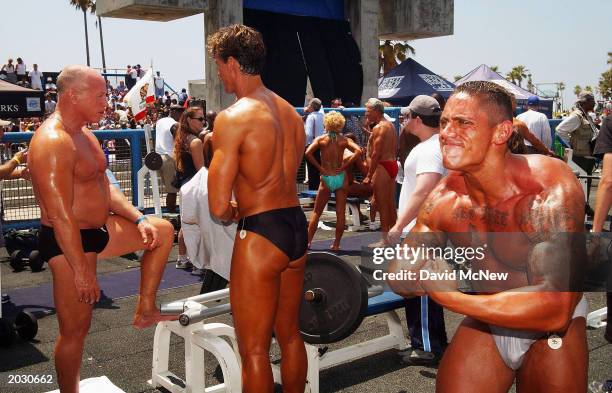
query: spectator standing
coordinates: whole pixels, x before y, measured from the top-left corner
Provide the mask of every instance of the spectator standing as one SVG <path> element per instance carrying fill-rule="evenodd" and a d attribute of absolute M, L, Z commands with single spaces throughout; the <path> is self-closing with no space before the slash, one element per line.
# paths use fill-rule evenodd
<path fill-rule="evenodd" d="M 42 73 L 38 70 L 38 66 L 37 64 L 33 64 L 33 70 L 29 72 L 30 84 L 30 88 L 38 90 L 42 90 L 42 77 L 43 77 Z"/>
<path fill-rule="evenodd" d="M 393 238 L 398 239 L 402 232 L 407 233 L 415 224 L 419 209 L 427 197 L 447 171 L 444 167 L 439 139 L 441 108 L 436 98 L 420 95 L 413 99 L 404 114 L 403 131 L 416 136 L 421 142 L 410 151 L 404 163 L 404 178 L 399 203 L 399 209 L 397 221 L 390 231 Z M 402 353 L 404 362 L 414 364 L 435 364 L 441 359 L 442 355 L 448 344 L 445 327 L 443 308 L 426 295 L 407 299 L 405 307 L 407 322 L 411 344 L 411 348 Z"/>
<path fill-rule="evenodd" d="M 20 57 L 18 57 L 17 60 L 17 64 L 15 65 L 15 69 L 18 82 L 22 82 L 23 83 L 27 82 L 27 76 L 26 65 Z"/>
<path fill-rule="evenodd" d="M 161 178 L 167 193 L 166 200 L 166 206 L 171 213 L 176 212 L 176 197 L 179 190 L 173 184 L 175 179 L 176 171 L 174 156 L 174 134 L 173 129 L 179 120 L 183 112 L 183 108 L 177 105 L 170 108 L 170 115 L 158 120 L 155 126 L 155 151 L 161 155 L 162 159 Z"/>
<path fill-rule="evenodd" d="M 595 157 L 603 158 L 603 165 L 601 177 L 597 192 L 592 232 L 598 234 L 602 232 L 604 224 L 612 203 L 612 116 L 607 109 L 608 115 L 602 118 L 600 132 L 597 139 L 594 150 Z M 612 343 L 612 322 L 610 322 L 610 318 L 612 310 L 612 292 L 608 292 L 607 297 L 608 323 L 604 333 L 604 337 L 608 342 Z"/>
<path fill-rule="evenodd" d="M 136 73 L 134 69 L 132 69 L 131 65 L 128 65 L 127 68 L 125 76 L 125 86 L 126 84 L 128 90 L 132 88 L 135 85 L 136 81 Z"/>
<path fill-rule="evenodd" d="M 178 97 L 179 103 L 180 104 L 182 105 L 183 104 L 187 101 L 188 97 L 188 95 L 185 88 L 184 87 L 181 91 L 181 92 Z"/>
<path fill-rule="evenodd" d="M 3 65 L 2 69 L 1 70 L 6 72 L 6 80 L 11 83 L 16 84 L 17 82 L 17 76 L 15 66 L 13 63 L 13 60 L 14 59 L 10 58 L 7 60 L 7 64 Z"/>
<path fill-rule="evenodd" d="M 576 109 L 557 126 L 556 130 L 559 136 L 565 140 L 569 144 L 572 149 L 572 161 L 578 166 L 585 171 L 587 175 L 591 175 L 596 161 L 593 155 L 592 141 L 597 137 L 598 131 L 588 113 L 593 111 L 595 106 L 595 102 L 593 94 L 587 91 L 583 91 L 578 94 L 578 99 L 576 103 Z M 588 215 L 593 215 L 593 210 L 588 204 L 588 195 L 590 191 L 591 180 L 587 179 L 587 198 L 586 211 Z"/>
<path fill-rule="evenodd" d="M 306 149 L 318 137 L 324 134 L 324 123 L 323 125 L 324 116 L 321 99 L 314 98 L 310 100 L 308 106 L 303 110 L 307 115 L 305 123 L 306 145 Z M 319 190 L 320 174 L 317 168 L 308 161 L 306 161 L 308 173 L 308 186 L 309 190 Z M 320 163 L 320 151 L 317 150 L 314 154 L 314 158 Z"/>
<path fill-rule="evenodd" d="M 48 93 L 46 94 L 45 109 L 45 113 L 47 116 L 54 112 L 56 107 L 56 102 L 52 99 L 52 95 Z"/>
<path fill-rule="evenodd" d="M 530 132 L 535 135 L 537 139 L 541 141 L 544 146 L 549 150 L 552 146 L 552 136 L 550 126 L 546 115 L 537 111 L 539 104 L 539 98 L 536 96 L 529 96 L 527 103 L 528 110 L 517 116 L 517 119 L 525 123 Z M 526 139 L 524 143 L 526 147 L 526 154 L 536 154 L 540 152 Z"/>
<path fill-rule="evenodd" d="M 154 75 L 155 95 L 156 98 L 160 97 L 164 95 L 164 78 L 160 76 L 160 71 L 157 71 L 155 77 Z"/>

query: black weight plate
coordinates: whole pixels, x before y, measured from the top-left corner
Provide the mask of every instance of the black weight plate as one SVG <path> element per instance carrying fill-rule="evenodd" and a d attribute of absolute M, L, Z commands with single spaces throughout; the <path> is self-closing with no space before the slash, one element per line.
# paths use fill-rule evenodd
<path fill-rule="evenodd" d="M 29 264 L 32 272 L 38 272 L 42 271 L 43 264 L 44 262 L 42 259 L 38 250 L 34 250 L 30 252 L 29 257 Z"/>
<path fill-rule="evenodd" d="M 151 170 L 160 170 L 163 164 L 162 158 L 160 154 L 156 152 L 151 152 L 146 155 L 144 160 L 145 164 L 146 167 Z"/>
<path fill-rule="evenodd" d="M 0 346 L 5 347 L 9 347 L 15 340 L 15 333 L 12 325 L 4 318 L 0 318 Z"/>
<path fill-rule="evenodd" d="M 322 302 L 307 302 L 303 296 L 300 312 L 300 330 L 304 340 L 312 344 L 323 344 L 337 342 L 349 336 L 359 327 L 366 313 L 368 303 L 367 286 L 361 275 L 360 271 L 353 265 L 330 253 L 324 252 L 313 252 L 308 254 L 305 270 L 303 293 L 315 289 L 324 294 Z"/>
<path fill-rule="evenodd" d="M 27 256 L 24 250 L 15 250 L 10 256 L 10 264 L 12 268 L 16 271 L 20 271 L 24 269 L 25 265 L 25 263 L 23 259 Z"/>
<path fill-rule="evenodd" d="M 38 330 L 38 326 L 37 319 L 32 313 L 25 311 L 21 311 L 17 316 L 15 320 L 15 327 L 17 332 L 21 338 L 27 341 L 32 340 L 36 335 Z"/>

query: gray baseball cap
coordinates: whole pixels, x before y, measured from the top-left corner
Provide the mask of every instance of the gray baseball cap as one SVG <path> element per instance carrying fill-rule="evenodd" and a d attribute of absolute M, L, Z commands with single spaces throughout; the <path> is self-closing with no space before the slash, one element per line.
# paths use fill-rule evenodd
<path fill-rule="evenodd" d="M 417 95 L 411 102 L 407 108 L 412 112 L 425 116 L 437 116 L 441 115 L 441 110 L 438 102 L 435 98 L 425 95 Z"/>

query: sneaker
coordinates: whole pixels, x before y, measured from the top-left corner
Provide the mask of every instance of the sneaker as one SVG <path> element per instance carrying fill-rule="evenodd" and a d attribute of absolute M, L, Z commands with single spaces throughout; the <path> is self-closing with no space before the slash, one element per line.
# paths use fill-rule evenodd
<path fill-rule="evenodd" d="M 398 352 L 402 358 L 402 362 L 408 364 L 414 365 L 418 365 L 433 366 L 438 364 L 440 359 L 433 353 L 424 351 L 419 349 L 414 349 L 410 348 L 405 351 Z"/>
<path fill-rule="evenodd" d="M 379 224 L 375 222 L 370 222 L 369 227 L 369 228 L 371 231 L 375 231 L 379 229 L 380 229 L 380 224 Z"/>
<path fill-rule="evenodd" d="M 177 260 L 176 265 L 175 265 L 177 269 L 188 269 L 192 267 L 193 266 L 190 260 L 188 259 L 184 259 L 186 260 Z"/>
<path fill-rule="evenodd" d="M 194 267 L 191 272 L 190 274 L 196 276 L 204 276 L 205 271 L 204 269 L 196 268 Z"/>

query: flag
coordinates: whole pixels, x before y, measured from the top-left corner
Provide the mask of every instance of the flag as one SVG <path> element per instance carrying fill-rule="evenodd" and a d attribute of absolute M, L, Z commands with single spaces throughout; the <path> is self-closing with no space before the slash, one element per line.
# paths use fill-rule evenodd
<path fill-rule="evenodd" d="M 131 109 L 136 121 L 142 120 L 146 115 L 146 110 L 147 104 L 152 104 L 155 100 L 153 74 L 152 69 L 149 69 L 145 74 L 128 92 L 122 100 L 127 103 Z"/>

